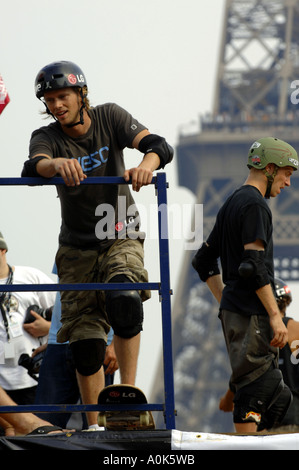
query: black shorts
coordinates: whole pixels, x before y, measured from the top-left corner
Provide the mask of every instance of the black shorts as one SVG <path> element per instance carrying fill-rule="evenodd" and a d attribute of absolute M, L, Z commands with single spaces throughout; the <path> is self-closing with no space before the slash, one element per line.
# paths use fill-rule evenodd
<path fill-rule="evenodd" d="M 275 367 L 278 367 L 278 349 L 270 345 L 273 335 L 268 316 L 258 315 L 247 316 L 225 310 L 221 310 L 220 316 L 228 353 L 232 370 L 231 383 L 236 391 L 240 388 L 256 380 L 260 377 L 269 369 L 270 365 L 274 363 Z"/>

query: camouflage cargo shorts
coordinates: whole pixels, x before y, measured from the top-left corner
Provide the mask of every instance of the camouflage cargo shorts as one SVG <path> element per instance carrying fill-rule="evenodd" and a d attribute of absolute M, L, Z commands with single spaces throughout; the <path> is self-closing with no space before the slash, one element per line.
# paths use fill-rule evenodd
<path fill-rule="evenodd" d="M 125 275 L 134 283 L 148 283 L 148 274 L 144 267 L 144 253 L 142 240 L 127 239 L 118 239 L 105 253 L 100 253 L 96 250 L 82 250 L 62 245 L 57 252 L 56 259 L 59 281 L 62 284 L 89 283 L 107 283 L 115 276 L 121 274 Z M 57 341 L 61 343 L 67 341 L 72 342 L 92 338 L 107 339 L 107 334 L 110 329 L 105 309 L 105 291 L 101 290 L 90 291 L 80 290 L 61 292 L 61 319 L 62 325 L 57 335 Z M 139 291 L 142 301 L 149 299 L 151 295 L 149 290 Z"/>

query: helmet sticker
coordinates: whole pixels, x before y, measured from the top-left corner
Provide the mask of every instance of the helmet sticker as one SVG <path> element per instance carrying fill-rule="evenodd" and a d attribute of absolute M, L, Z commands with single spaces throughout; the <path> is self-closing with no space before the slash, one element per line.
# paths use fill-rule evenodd
<path fill-rule="evenodd" d="M 261 146 L 261 143 L 260 143 L 256 141 L 257 142 L 255 142 L 252 144 L 251 149 L 258 148 Z"/>
<path fill-rule="evenodd" d="M 69 74 L 68 77 L 67 76 L 69 82 L 73 85 L 77 83 L 77 80 L 75 75 L 73 74 Z"/>
<path fill-rule="evenodd" d="M 253 164 L 258 165 L 262 164 L 261 163 L 261 158 L 257 155 L 253 155 L 251 158 Z"/>
<path fill-rule="evenodd" d="M 289 162 L 295 164 L 293 165 L 298 166 L 298 160 L 297 160 L 293 158 L 288 158 L 288 160 Z"/>
<path fill-rule="evenodd" d="M 282 287 L 276 290 L 276 293 L 278 297 L 285 295 L 287 292 L 286 293 L 286 288 L 287 286 L 283 287 Z M 288 294 L 290 292 L 289 290 Z"/>

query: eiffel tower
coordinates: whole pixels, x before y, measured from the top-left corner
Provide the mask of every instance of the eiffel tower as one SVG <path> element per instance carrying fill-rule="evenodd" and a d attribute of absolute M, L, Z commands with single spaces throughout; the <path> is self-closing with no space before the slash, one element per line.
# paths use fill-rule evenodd
<path fill-rule="evenodd" d="M 299 0 L 226 0 L 213 109 L 209 115 L 201 116 L 197 133 L 179 135 L 179 141 L 176 149 L 179 183 L 192 191 L 196 197 L 197 204 L 203 204 L 203 240 L 208 235 L 214 223 L 216 213 L 227 196 L 244 181 L 248 173 L 246 165 L 248 148 L 259 137 L 272 136 L 285 140 L 299 150 L 298 126 L 299 122 L 299 48 Z M 172 312 L 175 398 L 177 412 L 176 425 L 178 430 L 209 432 L 233 432 L 232 414 L 219 411 L 219 399 L 227 391 L 230 369 L 218 315 L 218 305 L 191 266 L 194 251 L 186 251 L 180 277 L 181 281 L 175 293 L 175 304 Z M 291 188 L 269 202 L 273 214 L 276 276 L 290 283 L 293 292 L 299 278 L 299 217 L 298 212 L 299 190 L 299 171 L 294 174 Z M 162 393 L 162 371 L 158 370 L 153 393 L 155 401 Z"/>

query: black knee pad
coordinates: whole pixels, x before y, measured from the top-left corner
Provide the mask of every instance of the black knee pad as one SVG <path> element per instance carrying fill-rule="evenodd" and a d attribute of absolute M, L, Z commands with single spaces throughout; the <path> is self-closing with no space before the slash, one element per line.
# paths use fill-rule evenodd
<path fill-rule="evenodd" d="M 271 407 L 270 405 L 264 414 L 263 414 L 261 422 L 258 427 L 258 431 L 261 431 L 265 429 L 269 430 L 276 427 L 280 425 L 284 418 L 292 402 L 292 394 L 288 386 L 283 383 L 283 387 L 278 390 L 274 400 L 272 402 Z"/>
<path fill-rule="evenodd" d="M 111 290 L 106 292 L 105 296 L 106 298 L 106 310 L 109 321 L 116 335 L 125 338 L 131 338 L 137 335 L 142 330 L 143 316 L 143 305 L 139 293 L 135 290 L 123 290 L 117 291 Z M 130 282 L 130 280 L 124 276 L 116 276 L 109 282 Z"/>
<path fill-rule="evenodd" d="M 106 344 L 103 339 L 95 339 L 88 339 L 74 342 L 70 344 L 70 346 L 72 353 L 76 369 L 81 375 L 85 376 L 89 376 L 94 374 L 102 367 L 104 360 L 105 356 Z"/>
<path fill-rule="evenodd" d="M 283 418 L 291 402 L 291 393 L 287 386 L 284 384 L 281 371 L 270 366 L 270 369 L 257 380 L 239 390 L 235 396 L 234 419 L 234 423 L 256 422 L 259 430 L 272 427 L 274 422 L 281 421 Z"/>

